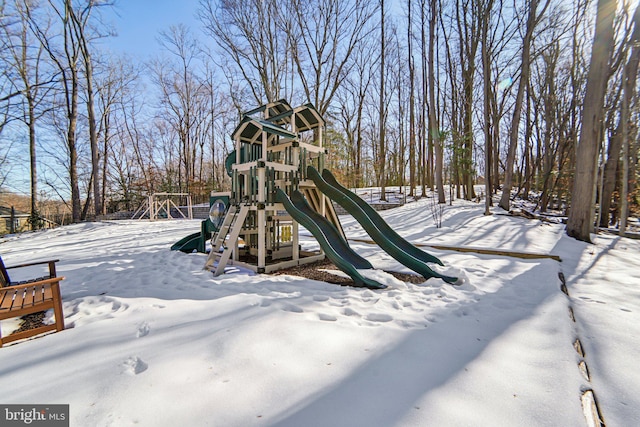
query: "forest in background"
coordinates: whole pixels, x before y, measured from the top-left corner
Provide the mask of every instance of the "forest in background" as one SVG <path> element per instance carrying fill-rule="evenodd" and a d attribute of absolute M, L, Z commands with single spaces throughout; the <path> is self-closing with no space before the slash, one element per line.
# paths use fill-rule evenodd
<path fill-rule="evenodd" d="M 414 198 L 434 193 L 440 203 L 445 203 L 445 188 L 451 188 L 453 198 L 484 199 L 487 212 L 501 190 L 500 206 L 508 210 L 514 196 L 534 200 L 537 210 L 561 209 L 569 213 L 568 233 L 585 241 L 594 223 L 626 225 L 627 211 L 638 208 L 638 63 L 640 59 L 640 12 L 636 1 L 584 0 L 405 0 L 372 2 L 364 0 L 201 0 L 197 11 L 202 30 L 181 24 L 164 29 L 157 36 L 162 54 L 144 63 L 104 48 L 104 39 L 116 36 L 104 13 L 115 6 L 114 0 L 8 0 L 0 2 L 0 62 L 0 192 L 9 192 L 18 151 L 29 155 L 30 190 L 30 212 L 36 227 L 43 203 L 54 198 L 66 202 L 73 222 L 94 218 L 109 212 L 135 209 L 148 194 L 159 192 L 191 193 L 196 201 L 207 201 L 209 192 L 229 189 L 223 161 L 233 148 L 229 137 L 244 111 L 283 98 L 293 105 L 312 102 L 327 121 L 328 166 L 349 187 L 374 186 L 382 187 L 406 186 Z M 481 195 L 473 192 L 476 183 L 485 184 Z"/>

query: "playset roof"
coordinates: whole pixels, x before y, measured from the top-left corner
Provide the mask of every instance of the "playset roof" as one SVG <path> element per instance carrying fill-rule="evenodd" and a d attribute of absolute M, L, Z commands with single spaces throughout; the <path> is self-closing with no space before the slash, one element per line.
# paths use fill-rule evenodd
<path fill-rule="evenodd" d="M 296 134 L 268 121 L 257 119 L 247 115 L 245 115 L 240 123 L 233 132 L 231 137 L 234 139 L 239 138 L 241 142 L 254 143 L 261 143 L 261 135 L 263 131 L 269 134 L 277 135 L 285 138 L 294 139 L 298 138 Z"/>

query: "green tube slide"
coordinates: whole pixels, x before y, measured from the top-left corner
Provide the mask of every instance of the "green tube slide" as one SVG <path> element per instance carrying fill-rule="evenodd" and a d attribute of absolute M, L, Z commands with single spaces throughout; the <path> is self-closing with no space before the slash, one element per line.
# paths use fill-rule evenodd
<path fill-rule="evenodd" d="M 299 223 L 312 233 L 329 259 L 341 270 L 352 278 L 356 286 L 366 287 L 376 289 L 384 289 L 386 286 L 363 276 L 357 271 L 361 269 L 373 269 L 372 265 L 365 259 L 352 250 L 334 226 L 325 218 L 310 207 L 306 201 L 303 194 L 296 190 L 292 194 L 291 199 L 280 189 L 276 189 L 276 202 L 283 204 L 287 212 Z"/>
<path fill-rule="evenodd" d="M 339 204 L 356 219 L 375 242 L 386 252 L 399 262 L 428 279 L 432 277 L 440 278 L 450 284 L 457 282 L 457 278 L 440 274 L 432 270 L 425 262 L 432 262 L 443 265 L 439 259 L 419 249 L 407 241 L 395 232 L 370 205 L 361 198 L 338 183 L 329 170 L 324 169 L 322 175 L 310 165 L 307 171 L 308 176 L 323 193 Z"/>

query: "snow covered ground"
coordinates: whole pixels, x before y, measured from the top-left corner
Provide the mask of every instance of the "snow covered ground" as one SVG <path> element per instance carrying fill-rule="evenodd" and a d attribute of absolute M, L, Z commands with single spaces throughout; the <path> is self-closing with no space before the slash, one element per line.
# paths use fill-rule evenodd
<path fill-rule="evenodd" d="M 416 286 L 388 277 L 389 289 L 375 290 L 343 287 L 292 276 L 253 275 L 237 269 L 217 278 L 202 270 L 206 256 L 169 251 L 171 243 L 199 229 L 199 221 L 124 221 L 80 224 L 4 239 L 0 251 L 7 265 L 59 257 L 58 273 L 67 277 L 62 283 L 66 331 L 0 348 L 1 403 L 70 404 L 72 426 L 587 426 L 580 399 L 585 390 L 593 390 L 607 426 L 640 426 L 640 371 L 634 362 L 640 349 L 640 241 L 602 234 L 590 246 L 566 237 L 564 226 L 502 215 L 483 216 L 483 205 L 458 201 L 443 210 L 443 227 L 435 228 L 428 199 L 381 213 L 397 232 L 414 243 L 498 249 L 559 255 L 562 262 L 427 249 L 445 263 L 444 272 L 465 278 L 463 285 L 454 287 L 434 278 Z M 410 272 L 378 247 L 353 240 L 352 247 L 379 269 Z M 343 227 L 351 239 L 368 239 L 358 224 L 350 216 L 343 216 Z M 304 232 L 303 248 L 319 247 L 309 233 Z M 565 275 L 569 296 L 561 291 L 560 271 Z M 577 338 L 583 344 L 584 359 L 573 348 Z M 589 368 L 589 379 L 577 367 L 583 359 Z M 13 326 L 3 322 L 3 334 Z"/>

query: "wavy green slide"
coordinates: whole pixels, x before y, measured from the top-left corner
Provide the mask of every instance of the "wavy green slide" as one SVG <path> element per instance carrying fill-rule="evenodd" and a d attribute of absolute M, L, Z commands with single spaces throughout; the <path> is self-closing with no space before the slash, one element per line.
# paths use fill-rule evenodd
<path fill-rule="evenodd" d="M 386 286 L 364 276 L 357 271 L 360 270 L 373 268 L 371 264 L 351 249 L 348 244 L 342 237 L 333 224 L 309 206 L 303 194 L 298 191 L 294 191 L 290 198 L 281 189 L 277 189 L 275 200 L 283 204 L 287 212 L 299 223 L 312 233 L 329 259 L 341 270 L 349 275 L 357 286 L 379 289 L 387 288 Z"/>
<path fill-rule="evenodd" d="M 334 176 L 326 168 L 321 175 L 315 168 L 310 165 L 307 169 L 307 174 L 314 182 L 317 188 L 340 205 L 359 222 L 372 239 L 386 252 L 399 262 L 428 279 L 432 277 L 440 278 L 446 282 L 452 284 L 456 283 L 458 278 L 444 275 L 432 270 L 425 262 L 432 262 L 443 265 L 439 259 L 419 249 L 407 241 L 395 232 L 370 205 L 361 198 L 338 183 Z"/>
<path fill-rule="evenodd" d="M 187 253 L 192 253 L 193 251 L 204 252 L 204 249 L 200 250 L 202 238 L 201 232 L 196 232 L 185 237 L 181 239 L 177 242 L 171 246 L 171 250 L 178 250 Z"/>

